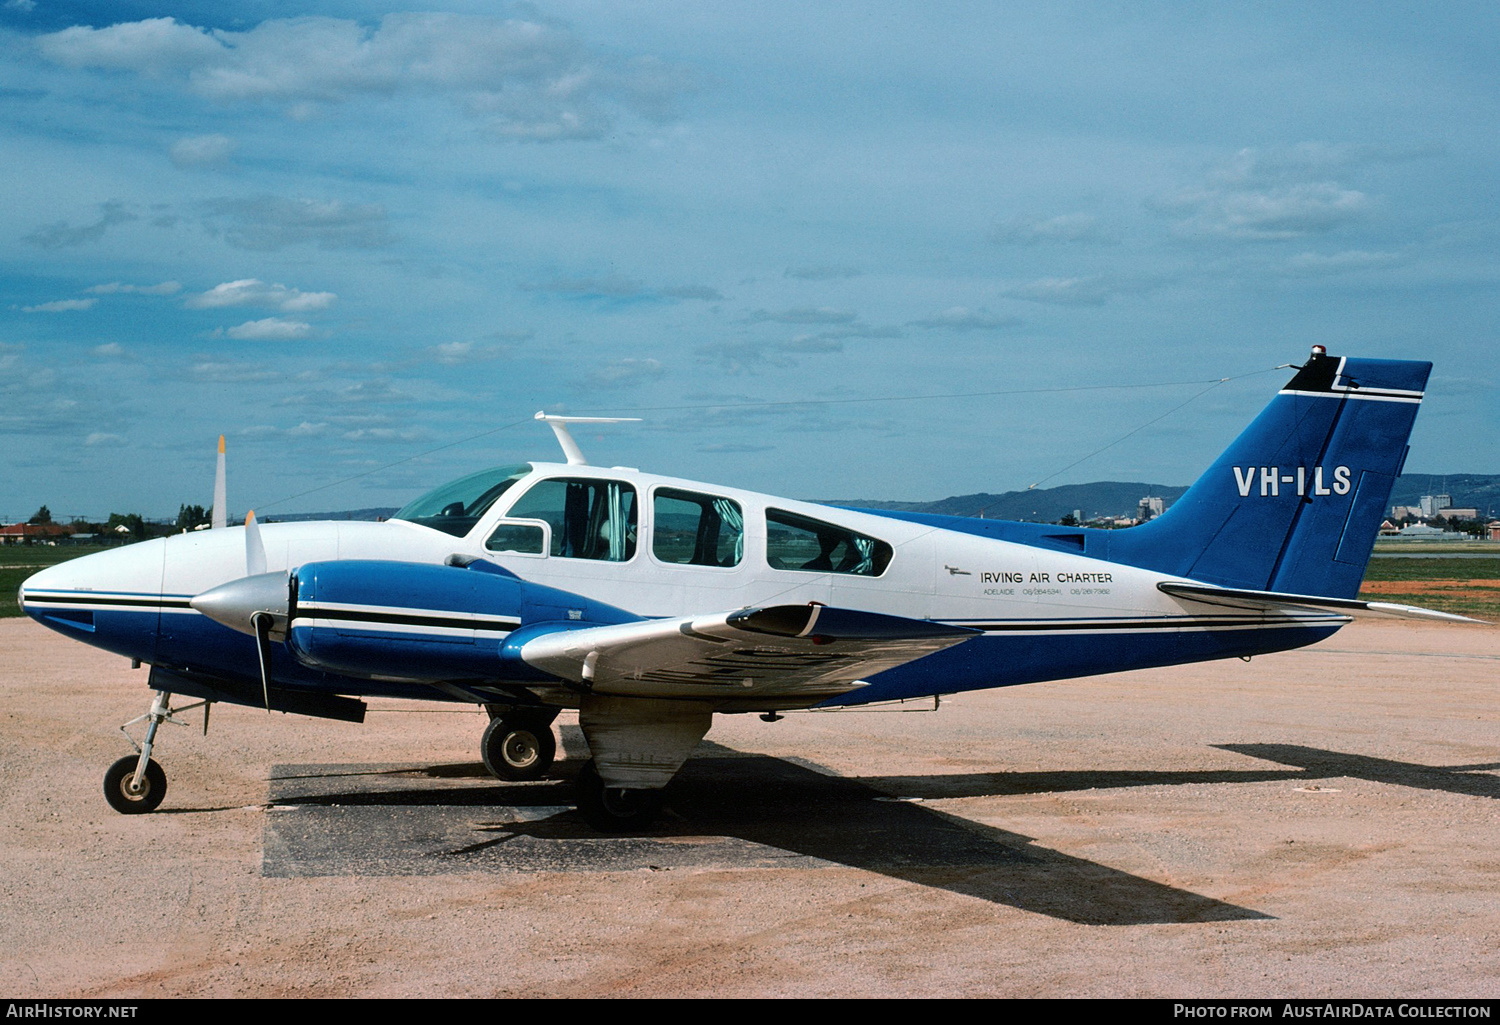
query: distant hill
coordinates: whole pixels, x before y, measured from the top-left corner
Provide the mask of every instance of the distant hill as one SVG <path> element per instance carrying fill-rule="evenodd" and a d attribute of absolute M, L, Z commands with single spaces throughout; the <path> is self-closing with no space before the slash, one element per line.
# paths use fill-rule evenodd
<path fill-rule="evenodd" d="M 1169 506 L 1188 489 L 1184 486 L 1170 486 L 1157 483 L 1105 481 L 1036 490 L 970 494 L 931 501 L 886 501 L 851 499 L 819 500 L 824 504 L 847 507 L 931 513 L 958 516 L 981 516 L 996 519 L 1054 522 L 1078 509 L 1085 519 L 1135 515 L 1138 501 L 1145 496 L 1161 496 Z M 1500 514 L 1500 474 L 1460 474 L 1438 475 L 1408 473 L 1396 481 L 1390 501 L 1391 505 L 1416 505 L 1423 495 L 1451 494 L 1454 506 L 1478 508 L 1485 519 Z M 266 522 L 294 522 L 318 520 L 377 520 L 389 518 L 398 510 L 394 506 L 327 512 L 283 514 L 267 517 Z"/>
<path fill-rule="evenodd" d="M 836 506 L 929 513 L 958 516 L 979 516 L 994 519 L 1054 522 L 1076 510 L 1081 512 L 1085 520 L 1109 516 L 1134 516 L 1141 497 L 1152 496 L 1162 497 L 1168 506 L 1186 491 L 1186 487 L 1139 482 L 1097 482 L 998 494 L 982 493 L 952 497 L 930 502 L 889 502 L 850 500 L 828 501 L 824 503 Z"/>
<path fill-rule="evenodd" d="M 1488 519 L 1500 514 L 1500 475 L 1465 474 L 1435 475 L 1407 473 L 1395 482 L 1390 501 L 1392 505 L 1417 505 L 1423 495 L 1450 494 L 1456 508 L 1477 508 L 1482 518 Z"/>
<path fill-rule="evenodd" d="M 1141 497 L 1161 496 L 1169 507 L 1188 488 L 1141 482 L 1096 482 L 1045 489 L 965 495 L 926 502 L 900 502 L 864 500 L 835 500 L 823 502 L 835 506 L 967 516 L 997 519 L 1054 522 L 1076 509 L 1081 511 L 1085 520 L 1108 516 L 1134 516 Z M 1454 507 L 1479 509 L 1482 519 L 1500 515 L 1500 475 L 1470 474 L 1429 475 L 1408 473 L 1396 481 L 1390 500 L 1390 505 L 1416 505 L 1423 495 L 1450 494 Z"/>

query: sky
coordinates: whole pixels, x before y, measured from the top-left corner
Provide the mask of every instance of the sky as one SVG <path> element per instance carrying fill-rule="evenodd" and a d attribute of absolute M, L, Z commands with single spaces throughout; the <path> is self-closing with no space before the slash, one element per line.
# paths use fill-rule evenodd
<path fill-rule="evenodd" d="M 600 3 L 165 3 L 0 1 L 0 522 L 25 518 L 45 503 L 56 517 L 174 516 L 180 504 L 210 504 L 217 437 L 226 434 L 232 515 L 397 506 L 450 478 L 490 465 L 561 457 L 536 411 L 642 419 L 574 430 L 589 460 L 801 498 L 911 500 L 1106 479 L 1189 484 L 1265 403 L 1315 343 L 1338 355 L 1431 360 L 1435 366 L 1406 467 L 1417 473 L 1500 473 L 1500 7 L 1489 3 Z"/>

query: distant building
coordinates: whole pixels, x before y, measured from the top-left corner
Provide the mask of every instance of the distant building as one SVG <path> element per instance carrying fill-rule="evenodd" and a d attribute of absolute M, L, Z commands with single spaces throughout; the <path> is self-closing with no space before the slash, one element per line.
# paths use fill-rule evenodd
<path fill-rule="evenodd" d="M 1447 519 L 1474 520 L 1479 519 L 1479 510 L 1475 508 L 1459 508 L 1450 506 L 1439 510 L 1436 514 L 1436 518 Z"/>
<path fill-rule="evenodd" d="M 1451 507 L 1452 500 L 1450 495 L 1434 495 L 1422 496 L 1419 501 L 1421 516 L 1425 518 L 1431 518 L 1438 515 L 1439 510 Z"/>
<path fill-rule="evenodd" d="M 1496 520 L 1488 523 L 1486 527 L 1489 540 L 1496 541 L 1500 541 L 1500 520 Z"/>
<path fill-rule="evenodd" d="M 1467 535 L 1424 524 L 1413 524 L 1401 529 L 1396 536 L 1404 540 L 1443 541 L 1456 541 L 1469 539 Z"/>
<path fill-rule="evenodd" d="M 1162 514 L 1165 508 L 1165 499 L 1157 496 L 1148 496 L 1140 499 L 1138 503 L 1137 521 L 1144 522 Z"/>
<path fill-rule="evenodd" d="M 54 540 L 70 535 L 73 531 L 65 525 L 51 523 L 37 524 L 19 523 L 0 527 L 0 543 L 9 544 Z"/>

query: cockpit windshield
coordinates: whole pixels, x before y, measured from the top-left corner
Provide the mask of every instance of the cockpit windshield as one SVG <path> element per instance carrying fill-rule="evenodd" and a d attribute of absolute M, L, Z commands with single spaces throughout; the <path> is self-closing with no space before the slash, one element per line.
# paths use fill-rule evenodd
<path fill-rule="evenodd" d="M 446 484 L 409 503 L 397 512 L 393 518 L 420 524 L 459 537 L 465 536 L 499 497 L 514 484 L 532 471 L 532 465 L 524 463 L 493 468 L 472 474 Z"/>

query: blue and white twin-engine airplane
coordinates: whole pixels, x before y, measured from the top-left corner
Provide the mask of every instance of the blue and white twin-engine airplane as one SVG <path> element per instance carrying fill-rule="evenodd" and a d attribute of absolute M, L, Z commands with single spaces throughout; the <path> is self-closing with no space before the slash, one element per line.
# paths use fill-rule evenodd
<path fill-rule="evenodd" d="M 173 715 L 173 694 L 359 722 L 368 697 L 454 700 L 486 707 L 492 717 L 480 748 L 489 770 L 509 780 L 540 778 L 555 760 L 554 717 L 575 708 L 592 756 L 579 776 L 577 804 L 598 829 L 634 830 L 652 821 L 666 786 L 719 714 L 755 713 L 772 722 L 785 710 L 857 705 L 1293 649 L 1327 638 L 1359 612 L 1461 619 L 1417 608 L 1355 600 L 1431 368 L 1430 363 L 1330 357 L 1319 347 L 1247 429 L 1164 515 L 1131 529 L 1113 530 L 838 508 L 586 462 L 561 418 L 550 418 L 568 462 L 506 465 L 463 477 L 411 502 L 387 522 L 254 523 L 153 540 L 59 564 L 27 579 L 19 595 L 26 614 L 63 634 L 150 666 L 146 740 L 106 774 L 105 795 L 120 812 L 152 811 L 163 799 L 167 779 L 151 755 L 158 725 Z"/>

